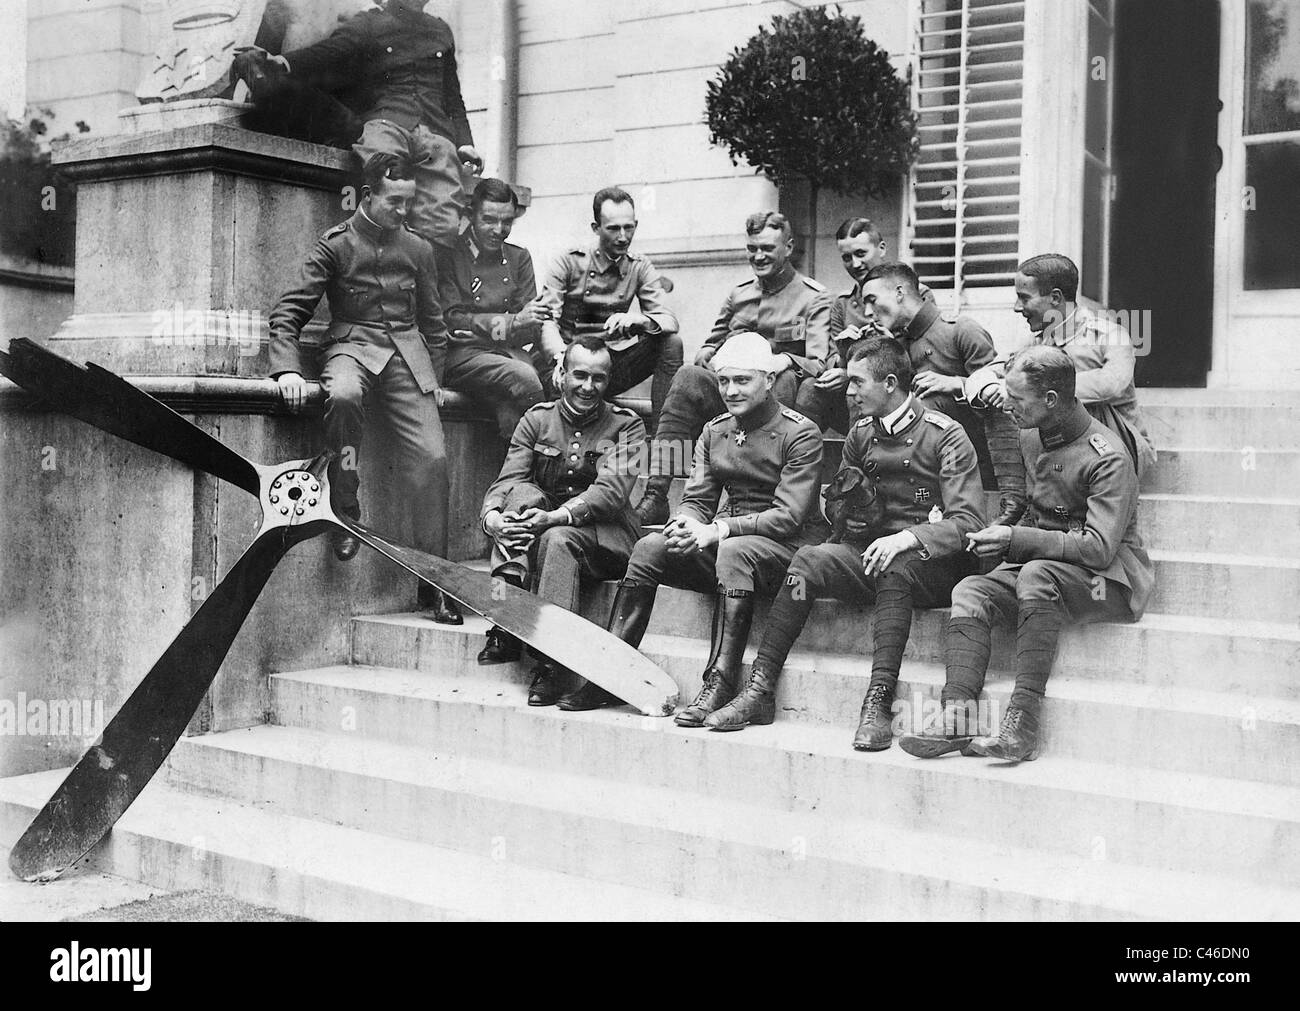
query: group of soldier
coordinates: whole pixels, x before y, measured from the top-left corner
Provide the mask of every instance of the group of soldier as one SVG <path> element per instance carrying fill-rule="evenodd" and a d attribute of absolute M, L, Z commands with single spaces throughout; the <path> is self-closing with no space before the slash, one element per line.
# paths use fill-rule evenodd
<path fill-rule="evenodd" d="M 633 245 L 636 205 L 623 189 L 603 189 L 593 198 L 592 242 L 568 249 L 547 268 L 539 291 L 528 251 L 507 241 L 521 204 L 508 183 L 487 177 L 465 195 L 458 184 L 480 167 L 455 82 L 450 33 L 418 3 L 393 2 L 320 44 L 337 61 L 346 43 L 388 67 L 375 78 L 392 93 L 367 114 L 357 147 L 366 176 L 357 213 L 319 238 L 297 284 L 271 313 L 271 372 L 291 409 L 307 402 L 302 330 L 325 294 L 332 321 L 317 354 L 328 446 L 357 453 L 367 417 L 389 430 L 416 548 L 445 555 L 448 482 L 439 408 L 449 388 L 490 409 L 509 448 L 480 511 L 496 577 L 576 612 L 584 582 L 619 580 L 606 628 L 635 647 L 641 643 L 661 584 L 714 596 L 710 653 L 696 697 L 675 718 L 679 726 L 731 731 L 774 722 L 777 681 L 818 597 L 871 606 L 872 669 L 852 746 L 870 752 L 892 746 L 894 697 L 914 608 L 952 607 L 945 635 L 946 679 L 938 708 L 906 728 L 901 747 L 922 758 L 955 751 L 1017 761 L 1036 757 L 1043 695 L 1064 623 L 1139 618 L 1151 589 L 1152 569 L 1136 529 L 1139 472 L 1154 458 L 1135 405 L 1133 347 L 1126 332 L 1078 304 L 1078 270 L 1064 255 L 1035 256 L 1017 268 L 1015 308 L 1031 330 L 1025 349 L 1000 357 L 985 329 L 969 318 L 946 319 L 911 267 L 889 260 L 882 234 L 864 217 L 843 222 L 836 239 L 852 286 L 837 298 L 795 268 L 791 224 L 776 211 L 750 214 L 743 229 L 751 276 L 728 292 L 712 332 L 687 366 L 667 283 Z M 990 658 L 991 628 L 1002 617 L 1016 625 L 1016 684 L 998 729 L 979 725 L 976 707 Z M 597 684 L 535 653 L 528 704 L 587 711 L 620 702 Z M 330 473 L 334 509 L 359 517 L 357 469 L 336 462 Z M 421 110 L 420 74 L 389 67 L 404 45 L 414 67 L 438 74 L 438 116 Z M 494 627 L 478 659 L 484 665 L 518 660 L 522 644 Z M 821 508 L 824 431 L 845 435 L 841 461 Z M 435 621 L 462 622 L 454 600 L 422 585 L 420 603 Z M 611 398 L 651 379 L 650 425 Z M 758 598 L 774 598 L 752 666 L 742 664 Z M 277 58 L 290 77 L 322 56 L 311 50 Z M 356 554 L 357 540 L 339 534 L 333 548 L 342 561 Z M 670 506 L 671 481 L 687 477 L 679 505 Z M 985 486 L 997 490 L 997 514 L 987 515 Z M 649 472 L 637 506 L 630 501 L 640 471 Z"/>

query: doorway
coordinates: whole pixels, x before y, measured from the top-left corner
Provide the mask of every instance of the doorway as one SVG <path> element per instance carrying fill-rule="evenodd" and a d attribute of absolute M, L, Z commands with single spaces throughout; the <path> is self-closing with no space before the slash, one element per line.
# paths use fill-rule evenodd
<path fill-rule="evenodd" d="M 1151 310 L 1146 352 L 1137 361 L 1137 385 L 1149 387 L 1205 387 L 1212 360 L 1215 179 L 1223 161 L 1218 142 L 1220 35 L 1220 3 L 1215 0 L 1118 0 L 1115 4 L 1113 138 L 1114 198 L 1111 206 L 1108 304 L 1110 309 Z"/>

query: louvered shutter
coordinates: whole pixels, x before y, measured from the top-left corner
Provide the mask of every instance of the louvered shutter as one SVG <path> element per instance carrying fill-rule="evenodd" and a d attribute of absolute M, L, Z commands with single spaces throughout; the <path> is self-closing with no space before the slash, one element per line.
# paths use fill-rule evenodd
<path fill-rule="evenodd" d="M 918 0 L 912 99 L 919 115 L 920 155 L 912 170 L 908 214 L 909 245 L 913 264 L 924 283 L 935 289 L 952 291 L 959 305 L 967 288 L 1009 286 L 1013 281 L 1018 260 L 1025 3 L 994 0 Z"/>

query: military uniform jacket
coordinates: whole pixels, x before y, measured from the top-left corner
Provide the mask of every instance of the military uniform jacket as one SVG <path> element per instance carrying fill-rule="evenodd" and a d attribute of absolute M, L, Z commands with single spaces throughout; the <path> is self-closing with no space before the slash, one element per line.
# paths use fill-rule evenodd
<path fill-rule="evenodd" d="M 942 375 L 956 377 L 967 377 L 996 359 L 996 351 L 991 337 L 979 324 L 963 316 L 951 321 L 943 318 L 935 302 L 925 302 L 910 323 L 898 338 L 907 350 L 915 373 L 933 371 Z"/>
<path fill-rule="evenodd" d="M 1076 368 L 1076 396 L 1092 416 L 1122 436 L 1142 473 L 1157 459 L 1139 412 L 1134 381 L 1135 353 L 1131 338 L 1122 326 L 1098 316 L 1081 306 L 1073 315 L 1059 325 L 1036 336 L 1030 346 L 1045 344 L 1061 348 L 1070 358 Z M 985 388 L 1005 377 L 1009 356 L 1002 356 L 972 376 L 967 383 L 967 398 L 977 404 Z"/>
<path fill-rule="evenodd" d="M 356 92 L 356 109 L 363 120 L 386 119 L 410 131 L 421 124 L 459 146 L 474 144 L 458 77 L 453 33 L 445 21 L 424 13 L 399 15 L 381 9 L 361 12 L 341 24 L 331 35 L 316 44 L 284 54 L 292 74 L 318 83 L 331 92 L 343 87 Z"/>
<path fill-rule="evenodd" d="M 815 523 L 823 445 L 821 432 L 815 423 L 771 398 L 763 405 L 739 421 L 727 412 L 707 422 L 696 444 L 693 466 L 679 512 L 706 524 L 723 518 L 731 535 L 758 535 L 789 544 L 798 542 L 806 524 Z"/>
<path fill-rule="evenodd" d="M 635 298 L 641 312 L 652 321 L 651 333 L 675 334 L 679 326 L 677 318 L 666 305 L 663 281 L 648 257 L 630 252 L 616 261 L 609 259 L 597 244 L 589 248 L 574 246 L 556 259 L 543 283 L 542 295 L 556 318 L 542 326 L 542 347 L 549 359 L 557 355 L 576 338 L 585 335 L 604 335 L 604 323 L 615 313 L 628 312 Z M 610 347 L 620 351 L 617 340 L 611 340 Z"/>
<path fill-rule="evenodd" d="M 842 467 L 855 466 L 862 470 L 874 486 L 884 514 L 876 537 L 908 530 L 921 542 L 921 558 L 941 558 L 966 550 L 966 535 L 985 527 L 985 498 L 976 453 L 962 426 L 944 414 L 926 409 L 918 397 L 910 396 L 891 434 L 880 419 L 861 418 L 851 429 L 844 446 Z"/>
<path fill-rule="evenodd" d="M 382 230 L 359 210 L 349 220 L 328 230 L 317 242 L 303 268 L 299 284 L 284 294 L 269 317 L 271 377 L 287 372 L 304 372 L 299 336 L 324 294 L 328 299 L 332 319 L 320 350 L 320 364 L 337 355 L 351 356 L 374 375 L 380 374 L 394 353 L 400 353 L 424 394 L 437 389 L 442 381 L 448 337 L 438 299 L 436 269 L 432 247 L 426 240 L 405 228 Z"/>
<path fill-rule="evenodd" d="M 1058 431 L 1045 434 L 1036 430 L 1021 430 L 1021 446 L 1026 465 L 1029 508 L 1018 526 L 1014 527 L 1006 561 L 1017 563 L 1046 559 L 1068 562 L 1130 588 L 1130 606 L 1136 618 L 1141 616 L 1153 587 L 1153 568 L 1137 529 L 1138 485 L 1133 463 L 1112 432 L 1094 419 L 1080 406 Z"/>
<path fill-rule="evenodd" d="M 453 248 L 435 247 L 439 292 L 451 346 L 480 348 L 501 351 L 534 340 L 533 334 L 524 339 L 511 333 L 515 315 L 537 295 L 532 259 L 527 249 L 506 242 L 499 254 L 480 251 L 468 230 L 461 234 Z"/>
<path fill-rule="evenodd" d="M 757 277 L 751 277 L 738 285 L 728 294 L 705 345 L 716 352 L 734 332 L 757 332 L 768 340 L 774 354 L 789 355 L 803 375 L 817 377 L 825 370 L 830 352 L 830 317 L 832 301 L 824 286 L 788 267 L 784 275 L 773 279 L 765 289 Z"/>
<path fill-rule="evenodd" d="M 860 285 L 855 285 L 835 297 L 831 307 L 830 330 L 832 348 L 827 368 L 847 368 L 854 347 L 859 343 L 873 336 L 891 336 L 866 315 L 865 303 Z M 839 335 L 850 326 L 864 331 L 864 335 L 856 339 L 839 339 Z M 922 284 L 918 287 L 924 300 L 933 302 L 933 295 L 931 289 Z"/>
<path fill-rule="evenodd" d="M 501 472 L 485 494 L 479 520 L 492 511 L 502 509 L 509 491 L 520 482 L 533 482 L 559 506 L 568 509 L 576 526 L 596 525 L 598 541 L 601 537 L 600 525 L 613 525 L 624 544 L 634 543 L 640 534 L 640 524 L 628 500 L 636 477 L 646 437 L 644 424 L 634 412 L 603 401 L 580 425 L 570 422 L 562 412 L 559 400 L 533 405 L 518 422 Z"/>

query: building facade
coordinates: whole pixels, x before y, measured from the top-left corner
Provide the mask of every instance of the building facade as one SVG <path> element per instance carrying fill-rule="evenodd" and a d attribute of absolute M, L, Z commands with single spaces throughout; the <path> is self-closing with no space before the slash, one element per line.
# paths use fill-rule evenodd
<path fill-rule="evenodd" d="M 1010 313 L 1010 279 L 1018 259 L 1043 251 L 1064 251 L 1082 265 L 1084 301 L 1125 314 L 1132 330 L 1142 330 L 1140 379 L 1145 386 L 1300 387 L 1300 367 L 1289 352 L 1300 315 L 1300 254 L 1293 239 L 1300 215 L 1300 5 L 1288 0 L 1061 0 L 1036 4 L 998 0 L 849 0 L 839 6 L 856 16 L 910 80 L 920 121 L 922 154 L 910 178 L 883 202 L 830 195 L 815 226 L 820 279 L 835 291 L 845 287 L 831 235 L 842 217 L 863 212 L 880 222 L 892 249 L 914 263 L 946 307 L 974 313 L 1006 347 L 1024 340 L 1023 324 Z M 672 279 L 688 346 L 700 344 L 727 289 L 745 276 L 742 218 L 753 209 L 781 208 L 807 232 L 802 194 L 784 192 L 711 145 L 703 120 L 705 84 L 720 63 L 762 23 L 804 5 L 788 0 L 625 0 L 495 0 L 489 4 L 434 0 L 427 9 L 449 20 L 457 34 L 464 93 L 488 168 L 532 188 L 534 200 L 515 233 L 541 260 L 589 236 L 589 195 L 605 184 L 623 185 L 637 198 L 641 223 L 637 243 Z M 188 18 L 232 3 L 84 0 L 30 0 L 26 5 L 26 106 L 53 109 L 59 129 L 83 119 L 94 133 L 113 132 L 179 7 Z M 2 287 L 7 328 L 27 319 L 48 327 L 50 301 L 69 297 L 39 264 L 9 259 Z M 362 6 L 357 0 L 311 5 L 314 31 Z"/>

